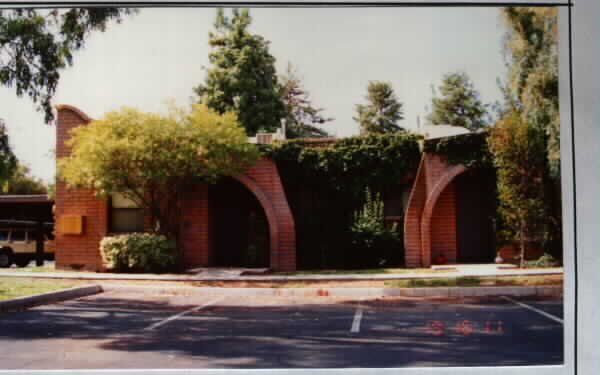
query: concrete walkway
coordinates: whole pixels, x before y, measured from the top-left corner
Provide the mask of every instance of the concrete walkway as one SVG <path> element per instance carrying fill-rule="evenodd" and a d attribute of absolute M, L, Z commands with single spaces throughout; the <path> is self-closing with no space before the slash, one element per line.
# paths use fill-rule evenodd
<path fill-rule="evenodd" d="M 504 264 L 499 266 L 492 264 L 484 265 L 458 265 L 454 266 L 434 267 L 431 273 L 416 272 L 395 274 L 391 273 L 379 274 L 348 274 L 326 275 L 300 275 L 288 276 L 267 274 L 263 275 L 243 275 L 233 269 L 203 269 L 196 274 L 188 275 L 160 275 L 138 274 L 101 273 L 85 272 L 28 272 L 0 271 L 0 277 L 58 278 L 65 279 L 94 280 L 146 280 L 169 281 L 261 281 L 265 282 L 304 281 L 347 281 L 370 280 L 394 280 L 460 277 L 526 276 L 543 275 L 559 275 L 563 273 L 563 268 L 525 269 L 520 269 L 515 267 L 503 268 Z"/>

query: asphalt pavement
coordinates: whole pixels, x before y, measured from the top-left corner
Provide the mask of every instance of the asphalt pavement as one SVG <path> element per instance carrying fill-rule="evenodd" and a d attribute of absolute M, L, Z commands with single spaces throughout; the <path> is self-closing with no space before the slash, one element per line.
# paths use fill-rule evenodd
<path fill-rule="evenodd" d="M 136 293 L 113 291 L 66 302 L 0 315 L 0 369 L 54 369 L 211 368 L 310 368 L 558 365 L 563 363 L 562 299 L 558 297 L 520 298 L 484 297 L 440 298 L 391 297 L 367 299 L 353 299 L 341 297 L 231 297 Z"/>

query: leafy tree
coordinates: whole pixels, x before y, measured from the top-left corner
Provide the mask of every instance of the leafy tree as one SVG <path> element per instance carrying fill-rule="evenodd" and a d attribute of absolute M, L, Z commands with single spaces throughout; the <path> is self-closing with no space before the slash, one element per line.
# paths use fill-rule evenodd
<path fill-rule="evenodd" d="M 560 121 L 558 87 L 558 43 L 557 8 L 523 7 L 511 7 L 502 9 L 502 16 L 508 28 L 503 45 L 508 71 L 507 80 L 503 84 L 506 105 L 505 110 L 510 111 L 515 107 L 524 122 L 543 130 L 544 140 L 544 150 L 547 162 L 543 184 L 546 189 L 545 199 L 546 209 L 546 234 L 549 238 L 551 247 L 549 251 L 556 257 L 562 257 L 562 220 L 560 166 Z"/>
<path fill-rule="evenodd" d="M 368 104 L 360 104 L 356 105 L 357 116 L 352 118 L 360 124 L 362 134 L 377 133 L 386 133 L 402 131 L 405 130 L 396 123 L 403 119 L 403 111 L 402 104 L 397 98 L 390 83 L 379 81 L 370 81 L 367 88 L 368 92 L 366 99 Z"/>
<path fill-rule="evenodd" d="M 16 170 L 17 166 L 17 160 L 10 147 L 9 140 L 4 121 L 0 118 L 0 184 L 6 181 L 13 175 Z"/>
<path fill-rule="evenodd" d="M 504 42 L 504 50 L 509 70 L 508 81 L 506 85 L 507 93 L 516 104 L 519 109 L 524 120 L 538 125 L 544 128 L 547 135 L 547 144 L 546 149 L 551 175 L 557 181 L 560 175 L 560 125 L 558 87 L 558 37 L 557 8 L 523 7 L 509 7 L 502 10 L 503 18 L 509 29 L 506 34 Z"/>
<path fill-rule="evenodd" d="M 203 105 L 194 105 L 191 111 L 172 108 L 167 115 L 145 113 L 129 108 L 105 114 L 103 119 L 94 121 L 88 125 L 76 128 L 68 143 L 72 148 L 72 154 L 58 161 L 59 176 L 70 186 L 94 189 L 100 195 L 120 193 L 135 203 L 149 214 L 154 231 L 173 239 L 177 238 L 180 213 L 180 199 L 188 184 L 197 180 L 213 182 L 220 176 L 239 174 L 243 169 L 257 160 L 259 154 L 255 145 L 250 144 L 234 113 L 217 114 Z"/>
<path fill-rule="evenodd" d="M 114 20 L 119 23 L 124 16 L 136 12 L 129 9 L 93 7 L 46 11 L 33 9 L 16 9 L 0 10 L 0 84 L 7 87 L 15 87 L 17 96 L 21 97 L 25 94 L 45 113 L 45 122 L 50 123 L 54 117 L 51 104 L 60 76 L 60 70 L 73 63 L 73 54 L 84 46 L 85 41 L 92 31 L 104 31 L 109 21 Z"/>
<path fill-rule="evenodd" d="M 323 108 L 314 107 L 307 91 L 302 86 L 301 80 L 293 68 L 292 64 L 288 64 L 286 74 L 281 77 L 282 94 L 286 109 L 286 138 L 315 137 L 326 137 L 330 135 L 318 126 L 334 119 L 322 116 Z"/>
<path fill-rule="evenodd" d="M 480 95 L 474 87 L 474 85 L 466 73 L 462 72 L 444 74 L 441 86 L 439 88 L 442 97 L 437 97 L 434 89 L 434 96 L 432 100 L 431 113 L 426 117 L 433 125 L 445 124 L 464 127 L 473 131 L 483 128 L 486 124 L 487 106 L 481 102 Z"/>
<path fill-rule="evenodd" d="M 248 135 L 253 135 L 260 130 L 273 131 L 280 126 L 280 122 L 286 115 L 285 107 L 281 97 L 281 91 L 278 81 L 275 68 L 275 58 L 269 53 L 269 42 L 261 36 L 250 33 L 248 29 L 252 21 L 248 9 L 233 9 L 233 14 L 231 18 L 225 16 L 222 8 L 218 9 L 215 25 L 215 32 L 209 33 L 209 45 L 214 49 L 209 55 L 209 60 L 212 65 L 207 71 L 205 82 L 194 89 L 199 101 L 218 113 L 232 112 L 237 114 L 239 120 Z"/>
<path fill-rule="evenodd" d="M 520 242 L 520 261 L 523 268 L 525 258 L 525 241 L 536 237 L 545 224 L 546 208 L 544 201 L 545 190 L 543 182 L 545 170 L 544 135 L 544 130 L 530 123 L 524 122 L 518 111 L 512 111 L 503 117 L 490 132 L 488 142 L 497 170 L 497 186 L 499 201 L 499 211 L 502 221 L 508 228 L 510 233 L 514 233 Z"/>
<path fill-rule="evenodd" d="M 16 170 L 11 177 L 1 187 L 1 193 L 4 194 L 24 195 L 31 194 L 47 194 L 47 186 L 41 179 L 31 176 L 29 167 L 18 162 Z"/>

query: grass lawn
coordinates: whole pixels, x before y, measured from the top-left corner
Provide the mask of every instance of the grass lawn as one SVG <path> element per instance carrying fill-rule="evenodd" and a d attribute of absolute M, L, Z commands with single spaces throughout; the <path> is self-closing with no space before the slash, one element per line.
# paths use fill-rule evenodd
<path fill-rule="evenodd" d="M 372 269 L 346 270 L 345 269 L 321 270 L 311 270 L 291 272 L 275 272 L 271 275 L 284 276 L 294 276 L 317 275 L 334 275 L 357 274 L 396 274 L 419 273 L 441 273 L 454 272 L 456 271 L 451 269 L 441 270 L 434 270 L 430 268 L 376 268 Z"/>
<path fill-rule="evenodd" d="M 20 278 L 7 277 L 3 278 L 0 278 L 0 300 L 5 300 L 24 296 L 28 296 L 36 294 L 59 290 L 73 287 L 82 284 L 76 281 L 39 279 L 29 278 Z"/>
<path fill-rule="evenodd" d="M 460 286 L 464 287 L 483 286 L 525 286 L 548 285 L 562 285 L 563 278 L 562 275 L 550 275 L 546 276 L 510 276 L 488 277 L 463 277 L 449 278 L 427 279 L 401 280 L 395 280 L 385 281 L 384 284 L 387 287 L 410 288 L 427 287 L 451 287 Z"/>

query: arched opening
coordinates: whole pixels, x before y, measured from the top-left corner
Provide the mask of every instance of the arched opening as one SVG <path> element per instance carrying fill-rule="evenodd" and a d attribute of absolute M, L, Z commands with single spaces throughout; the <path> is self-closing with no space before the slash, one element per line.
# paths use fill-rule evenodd
<path fill-rule="evenodd" d="M 222 267 L 270 267 L 271 235 L 267 215 L 261 203 L 250 189 L 234 178 L 226 177 L 210 187 L 209 193 L 211 229 L 211 265 Z"/>

